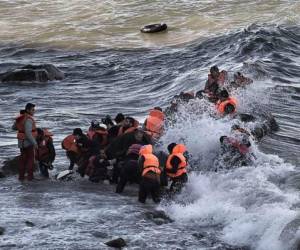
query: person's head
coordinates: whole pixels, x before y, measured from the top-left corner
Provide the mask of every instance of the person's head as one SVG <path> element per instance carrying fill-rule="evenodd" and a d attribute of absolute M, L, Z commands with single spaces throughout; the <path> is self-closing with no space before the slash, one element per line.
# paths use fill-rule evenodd
<path fill-rule="evenodd" d="M 220 91 L 218 95 L 218 96 L 221 101 L 225 100 L 229 98 L 229 94 L 227 90 L 225 89 L 224 89 Z"/>
<path fill-rule="evenodd" d="M 92 120 L 91 123 L 91 128 L 95 129 L 99 128 L 99 122 L 96 120 Z"/>
<path fill-rule="evenodd" d="M 219 77 L 220 72 L 219 71 L 218 67 L 215 65 L 214 67 L 213 65 L 210 69 L 210 73 L 213 78 L 215 78 Z"/>
<path fill-rule="evenodd" d="M 76 128 L 73 130 L 73 134 L 76 138 L 80 138 L 83 134 L 82 130 L 80 128 Z"/>
<path fill-rule="evenodd" d="M 134 118 L 130 117 L 126 117 L 124 123 L 124 127 L 134 127 L 135 122 Z"/>
<path fill-rule="evenodd" d="M 112 127 L 113 125 L 114 127 L 114 124 L 110 116 L 108 114 L 106 117 L 101 119 L 102 123 L 106 125 L 108 129 Z"/>
<path fill-rule="evenodd" d="M 162 112 L 162 108 L 160 107 L 154 107 L 154 110 L 157 110 Z"/>
<path fill-rule="evenodd" d="M 37 128 L 37 137 L 39 138 L 43 138 L 44 136 L 44 130 L 40 128 Z"/>
<path fill-rule="evenodd" d="M 170 154 L 171 154 L 174 148 L 177 144 L 175 143 L 170 143 L 167 148 Z"/>
<path fill-rule="evenodd" d="M 234 113 L 235 111 L 235 106 L 229 103 L 229 104 L 226 105 L 224 109 L 224 113 L 225 115 Z"/>
<path fill-rule="evenodd" d="M 136 129 L 134 135 L 136 141 L 138 142 L 142 142 L 144 135 L 144 131 L 140 129 Z"/>
<path fill-rule="evenodd" d="M 34 115 L 35 109 L 35 105 L 31 103 L 27 103 L 25 107 L 25 112 L 32 116 Z"/>
<path fill-rule="evenodd" d="M 125 116 L 121 113 L 118 113 L 115 118 L 116 119 L 114 119 L 117 124 L 121 123 L 125 120 Z"/>

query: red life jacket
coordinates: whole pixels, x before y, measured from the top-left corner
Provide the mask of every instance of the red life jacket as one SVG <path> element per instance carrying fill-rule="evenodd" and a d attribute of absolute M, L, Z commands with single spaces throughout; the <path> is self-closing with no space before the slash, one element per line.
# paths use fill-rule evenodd
<path fill-rule="evenodd" d="M 186 169 L 187 165 L 186 159 L 183 154 L 186 150 L 186 147 L 182 144 L 177 144 L 173 149 L 171 154 L 168 157 L 166 164 L 167 175 L 173 178 L 180 176 L 188 171 Z M 173 166 L 171 165 L 171 161 L 174 156 L 178 157 L 181 161 L 178 168 L 176 173 L 171 173 L 167 170 L 171 170 Z"/>
<path fill-rule="evenodd" d="M 139 126 L 139 122 L 136 120 L 135 119 L 133 126 L 134 127 L 131 127 L 127 128 L 124 132 L 124 127 L 122 126 L 120 127 L 118 132 L 118 136 L 122 136 L 121 135 L 135 131 L 138 127 Z"/>
<path fill-rule="evenodd" d="M 72 151 L 76 153 L 79 153 L 80 151 L 76 143 L 76 139 L 74 135 L 70 134 L 72 135 L 67 136 L 62 142 L 62 148 L 66 150 L 67 151 Z"/>
<path fill-rule="evenodd" d="M 159 175 L 160 175 L 161 171 L 159 167 L 159 161 L 157 157 L 153 154 L 152 155 L 152 151 L 153 149 L 151 144 L 144 146 L 140 149 L 140 155 L 144 157 L 144 162 L 142 176 L 144 176 L 149 172 L 151 171 Z"/>
<path fill-rule="evenodd" d="M 100 146 L 106 146 L 108 143 L 108 133 L 106 129 L 96 129 L 98 130 L 89 129 L 87 133 L 88 138 L 91 140 L 93 140 L 95 135 L 97 134 L 101 136 L 102 139 L 101 142 Z"/>
<path fill-rule="evenodd" d="M 17 138 L 21 140 L 25 140 L 26 139 L 25 130 L 25 123 L 27 119 L 33 120 L 32 121 L 32 135 L 35 139 L 37 136 L 36 124 L 34 118 L 30 115 L 26 113 L 19 115 L 16 119 L 16 127 L 18 131 L 17 136 Z"/>
<path fill-rule="evenodd" d="M 247 145 L 241 144 L 237 139 L 230 137 L 228 137 L 224 140 L 226 140 L 226 143 L 237 149 L 238 149 L 239 152 L 243 155 L 247 154 L 248 152 L 249 154 L 249 147 Z"/>
<path fill-rule="evenodd" d="M 216 105 L 216 107 L 219 113 L 223 115 L 225 113 L 225 109 L 228 104 L 230 104 L 234 106 L 234 107 L 236 111 L 237 101 L 235 98 L 231 97 L 226 100 L 224 101 L 219 100 Z"/>
<path fill-rule="evenodd" d="M 40 142 L 38 143 L 38 147 L 36 151 L 36 158 L 38 161 L 42 161 L 48 159 L 49 157 L 50 152 L 48 147 L 48 143 L 49 143 L 53 141 L 52 137 L 54 135 L 46 129 L 44 129 L 44 139 Z"/>
<path fill-rule="evenodd" d="M 161 136 L 163 128 L 165 116 L 164 113 L 159 110 L 154 109 L 150 111 L 149 115 L 146 120 L 146 132 L 151 136 L 155 138 L 159 138 Z"/>

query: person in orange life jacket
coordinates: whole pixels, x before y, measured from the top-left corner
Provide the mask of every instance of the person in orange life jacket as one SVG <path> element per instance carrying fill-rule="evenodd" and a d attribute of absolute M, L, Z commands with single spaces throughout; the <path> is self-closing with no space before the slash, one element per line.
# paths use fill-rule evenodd
<path fill-rule="evenodd" d="M 114 120 L 116 123 L 116 125 L 111 126 L 108 130 L 108 139 L 109 143 L 113 141 L 118 135 L 120 127 L 123 126 L 123 125 L 125 121 L 125 117 L 122 113 L 118 113 L 115 118 Z"/>
<path fill-rule="evenodd" d="M 52 135 L 48 130 L 44 130 L 40 128 L 37 128 L 37 132 L 38 134 L 36 139 L 38 146 L 37 150 L 36 151 L 36 159 L 39 163 L 39 168 L 41 173 L 44 177 L 49 178 L 49 174 L 48 169 L 53 169 L 53 168 L 52 164 L 55 159 L 55 155 L 56 155 L 54 146 L 53 144 Z"/>
<path fill-rule="evenodd" d="M 138 144 L 132 144 L 129 148 L 122 164 L 120 167 L 120 176 L 116 189 L 116 193 L 122 193 L 128 181 L 131 183 L 139 183 L 140 179 L 140 174 L 138 164 L 139 152 L 142 145 Z"/>
<path fill-rule="evenodd" d="M 81 134 L 82 132 L 80 128 L 77 128 L 73 130 L 73 133 L 64 138 L 61 144 L 62 147 L 65 151 L 66 149 L 66 155 L 70 162 L 69 169 L 69 170 L 73 170 L 74 166 L 74 165 L 78 163 L 81 156 L 81 152 L 79 147 L 78 146 L 76 141 L 77 139 L 76 134 Z"/>
<path fill-rule="evenodd" d="M 126 133 L 128 133 L 134 131 L 137 127 L 138 129 L 139 122 L 133 118 L 131 117 L 126 117 L 124 122 L 122 126 L 120 127 L 118 132 L 118 136 L 122 135 Z"/>
<path fill-rule="evenodd" d="M 37 136 L 36 125 L 34 118 L 33 118 L 35 110 L 35 105 L 31 103 L 27 103 L 24 110 L 20 110 L 20 114 L 17 118 L 13 126 L 13 129 L 18 131 L 17 135 L 18 141 L 18 146 L 21 152 L 19 166 L 19 180 L 22 181 L 25 179 L 25 171 L 28 174 L 27 178 L 30 182 L 33 178 L 34 164 L 34 152 L 37 147 L 36 136 Z"/>
<path fill-rule="evenodd" d="M 224 116 L 229 114 L 233 114 L 236 112 L 237 100 L 234 98 L 229 96 L 229 95 L 228 91 L 224 89 L 218 94 L 219 99 L 216 105 L 217 110 L 219 115 Z"/>
<path fill-rule="evenodd" d="M 140 129 L 136 129 L 136 130 L 132 132 L 126 133 L 118 137 L 111 143 L 108 146 L 105 150 L 105 153 L 107 157 L 107 159 L 117 159 L 117 163 L 114 165 L 112 183 L 118 183 L 118 181 L 120 170 L 119 162 L 123 160 L 126 156 L 126 154 L 129 148 L 132 144 L 139 144 L 144 145 L 153 143 L 152 142 L 152 140 L 150 136 L 142 130 Z"/>
<path fill-rule="evenodd" d="M 154 138 L 159 138 L 161 135 L 163 131 L 163 128 L 165 116 L 160 107 L 155 107 L 152 111 L 151 109 L 149 115 L 146 119 L 143 125 L 143 129 L 151 136 Z"/>
<path fill-rule="evenodd" d="M 152 145 L 149 144 L 142 147 L 139 152 L 140 156 L 139 160 L 139 164 L 141 171 L 141 179 L 139 189 L 139 194 L 138 201 L 145 204 L 148 194 L 151 194 L 152 198 L 152 199 L 155 203 L 159 203 L 160 201 L 160 177 L 161 171 L 158 158 L 153 154 L 153 149 Z"/>
<path fill-rule="evenodd" d="M 214 66 L 210 68 L 210 74 L 208 75 L 208 79 L 205 85 L 204 92 L 205 93 L 209 95 L 209 100 L 213 102 L 216 102 L 217 98 L 217 93 L 218 95 L 219 88 L 223 86 L 227 80 L 228 76 L 228 74 L 227 72 L 223 70 L 220 72 L 217 66 Z"/>
<path fill-rule="evenodd" d="M 88 136 L 84 134 L 80 128 L 76 128 L 75 130 L 74 128 L 73 134 L 75 137 L 77 147 L 78 147 L 81 154 L 80 155 L 79 165 L 77 171 L 82 177 L 84 177 L 86 168 L 89 162 L 89 158 L 93 155 L 94 151 L 93 143 L 88 137 Z"/>
<path fill-rule="evenodd" d="M 95 155 L 99 154 L 100 150 L 105 148 L 107 146 L 108 140 L 108 133 L 106 128 L 107 128 L 105 124 L 99 124 L 99 122 L 95 120 L 94 120 L 91 122 L 91 126 L 89 127 L 87 135 L 89 139 L 90 139 L 92 144 L 91 148 L 93 152 L 92 154 L 96 154 Z"/>
<path fill-rule="evenodd" d="M 166 165 L 166 169 L 167 175 L 171 178 L 172 182 L 171 186 L 170 187 L 170 192 L 174 194 L 180 192 L 185 183 L 188 181 L 187 171 L 186 169 L 187 165 L 187 161 L 185 156 L 183 155 L 186 151 L 185 145 L 181 144 L 172 143 L 168 145 L 168 148 L 169 154 Z"/>

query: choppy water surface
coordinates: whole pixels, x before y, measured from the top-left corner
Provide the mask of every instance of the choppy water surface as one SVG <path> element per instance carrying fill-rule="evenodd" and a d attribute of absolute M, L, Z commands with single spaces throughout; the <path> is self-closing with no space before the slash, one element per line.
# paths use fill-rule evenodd
<path fill-rule="evenodd" d="M 105 249 L 104 241 L 121 236 L 128 242 L 128 249 L 235 249 L 229 246 L 247 246 L 251 249 L 290 249 L 298 237 L 299 221 L 299 186 L 300 114 L 299 110 L 300 90 L 300 55 L 299 3 L 295 1 L 260 1 L 255 3 L 246 1 L 160 1 L 117 1 L 53 1 L 45 3 L 40 1 L 1 1 L 0 6 L 1 39 L 0 52 L 0 72 L 26 64 L 52 63 L 65 72 L 67 77 L 63 81 L 44 84 L 0 84 L 0 160 L 18 154 L 15 135 L 10 128 L 14 117 L 27 101 L 37 103 L 36 119 L 38 123 L 54 132 L 54 139 L 57 152 L 56 168 L 52 174 L 66 167 L 68 163 L 60 146 L 61 139 L 77 127 L 87 129 L 90 120 L 122 112 L 143 119 L 150 108 L 159 105 L 166 108 L 172 96 L 182 91 L 203 89 L 209 67 L 215 64 L 231 72 L 240 70 L 254 79 L 254 84 L 236 93 L 240 104 L 240 111 L 253 112 L 257 115 L 262 109 L 273 113 L 280 126 L 280 131 L 265 137 L 260 145 L 253 145 L 257 159 L 252 166 L 215 173 L 209 170 L 215 159 L 219 149 L 218 138 L 229 132 L 233 121 L 213 119 L 206 114 L 198 115 L 188 106 L 182 108 L 178 121 L 162 138 L 163 149 L 169 142 L 183 139 L 195 161 L 187 188 L 175 203 L 159 205 L 175 222 L 159 225 L 148 219 L 145 213 L 157 208 L 150 202 L 146 206 L 137 204 L 136 187 L 131 187 L 121 196 L 114 194 L 114 187 L 107 184 L 93 184 L 84 179 L 68 183 L 62 183 L 52 180 L 21 185 L 12 177 L 1 181 L 0 204 L 0 225 L 6 228 L 5 235 L 0 237 L 0 247 L 6 249 Z M 171 27 L 169 32 L 156 36 L 141 35 L 138 30 L 141 24 L 154 22 L 165 20 Z M 207 104 L 202 101 L 196 101 L 191 104 L 200 110 Z M 35 227 L 26 227 L 25 220 L 35 222 Z M 177 45 L 166 47 L 162 45 Z"/>

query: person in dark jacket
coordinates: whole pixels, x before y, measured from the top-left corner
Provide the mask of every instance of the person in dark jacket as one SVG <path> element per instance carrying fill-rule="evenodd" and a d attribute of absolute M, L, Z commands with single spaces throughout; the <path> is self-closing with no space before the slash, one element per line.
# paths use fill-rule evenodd
<path fill-rule="evenodd" d="M 106 148 L 105 152 L 107 159 L 117 159 L 117 163 L 114 165 L 112 183 L 118 183 L 119 173 L 121 167 L 120 162 L 122 162 L 125 158 L 128 150 L 131 145 L 136 144 L 146 145 L 152 143 L 151 137 L 146 133 L 143 130 L 137 129 L 135 131 L 123 134 L 117 138 Z"/>
<path fill-rule="evenodd" d="M 138 162 L 139 156 L 139 152 L 142 145 L 138 144 L 134 144 L 129 147 L 126 156 L 120 167 L 120 178 L 117 185 L 116 189 L 116 193 L 122 193 L 128 181 L 131 183 L 139 183 L 140 179 L 140 174 Z"/>
<path fill-rule="evenodd" d="M 37 136 L 36 140 L 38 146 L 35 153 L 36 155 L 36 159 L 39 163 L 39 168 L 41 173 L 43 177 L 49 178 L 49 174 L 48 169 L 53 169 L 52 163 L 54 162 L 56 154 L 55 149 L 53 143 L 52 135 L 49 131 L 45 129 L 37 128 Z"/>

